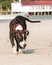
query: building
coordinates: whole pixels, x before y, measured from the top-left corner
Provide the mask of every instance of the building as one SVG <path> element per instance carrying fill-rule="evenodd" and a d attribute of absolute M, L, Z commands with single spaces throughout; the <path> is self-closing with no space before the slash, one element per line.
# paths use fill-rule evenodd
<path fill-rule="evenodd" d="M 52 15 L 52 0 L 14 0 L 14 1 L 11 6 L 12 6 L 12 11 L 15 12 L 31 12 L 32 15 Z"/>

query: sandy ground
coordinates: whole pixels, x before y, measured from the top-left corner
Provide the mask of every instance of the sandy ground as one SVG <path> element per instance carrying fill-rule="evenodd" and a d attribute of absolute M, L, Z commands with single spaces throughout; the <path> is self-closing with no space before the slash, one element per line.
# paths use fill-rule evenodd
<path fill-rule="evenodd" d="M 52 65 L 52 20 L 41 20 L 41 23 L 29 23 L 28 21 L 27 26 L 27 27 L 30 32 L 30 33 L 27 39 L 27 46 L 25 50 L 24 49 L 23 54 L 15 55 L 13 54 L 11 45 L 9 39 L 9 23 L 0 23 L 0 65 Z"/>

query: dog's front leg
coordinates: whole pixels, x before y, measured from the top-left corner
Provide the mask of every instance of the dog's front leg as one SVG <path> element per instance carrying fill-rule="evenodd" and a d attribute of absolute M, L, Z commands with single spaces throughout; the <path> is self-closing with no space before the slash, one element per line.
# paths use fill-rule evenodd
<path fill-rule="evenodd" d="M 22 49 L 20 45 L 19 44 L 18 42 L 17 44 L 17 50 L 18 54 L 22 53 Z"/>

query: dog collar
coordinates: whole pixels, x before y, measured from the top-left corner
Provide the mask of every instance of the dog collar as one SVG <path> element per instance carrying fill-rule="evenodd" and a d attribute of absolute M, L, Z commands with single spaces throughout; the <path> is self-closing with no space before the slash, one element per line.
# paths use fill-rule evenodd
<path fill-rule="evenodd" d="M 15 30 L 23 30 L 23 29 L 22 25 L 18 24 L 17 23 L 14 27 Z"/>

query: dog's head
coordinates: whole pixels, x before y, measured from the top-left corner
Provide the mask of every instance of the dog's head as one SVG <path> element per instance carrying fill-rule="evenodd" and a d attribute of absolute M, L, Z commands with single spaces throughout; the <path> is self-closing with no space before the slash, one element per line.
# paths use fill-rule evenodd
<path fill-rule="evenodd" d="M 16 30 L 13 35 L 14 35 L 16 41 L 19 45 L 21 49 L 24 49 L 25 48 L 27 44 L 26 43 L 27 36 L 29 35 L 29 31 L 27 30 Z"/>

